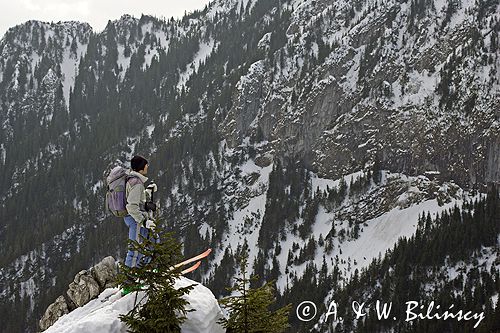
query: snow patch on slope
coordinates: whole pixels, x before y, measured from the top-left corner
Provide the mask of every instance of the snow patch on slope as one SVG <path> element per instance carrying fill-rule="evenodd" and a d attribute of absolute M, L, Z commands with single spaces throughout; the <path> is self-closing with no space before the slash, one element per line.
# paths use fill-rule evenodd
<path fill-rule="evenodd" d="M 228 13 L 231 9 L 236 7 L 237 14 L 241 14 L 241 6 L 244 10 L 248 5 L 250 11 L 256 2 L 255 0 L 220 0 L 209 3 L 209 9 L 207 13 L 206 17 L 212 20 L 217 13 L 219 14 Z"/>
<path fill-rule="evenodd" d="M 216 45 L 215 41 L 211 38 L 208 42 L 204 42 L 200 43 L 198 51 L 191 62 L 186 66 L 186 70 L 180 74 L 179 81 L 177 85 L 177 89 L 180 90 L 186 85 L 186 83 L 194 72 L 198 71 L 199 66 L 201 62 L 204 62 L 207 58 L 213 51 Z"/>
<path fill-rule="evenodd" d="M 277 259 L 280 264 L 280 272 L 286 271 L 295 272 L 299 278 L 303 275 L 307 265 L 313 262 L 319 269 L 323 262 L 323 256 L 325 257 L 329 273 L 337 265 L 345 281 L 349 280 L 355 269 L 360 270 L 367 267 L 371 262 L 379 256 L 383 257 L 387 250 L 391 249 L 401 237 L 410 237 L 416 232 L 419 215 L 430 213 L 434 217 L 446 210 L 451 209 L 455 206 L 461 207 L 464 202 L 472 199 L 479 198 L 479 194 L 471 199 L 465 192 L 461 195 L 457 195 L 457 199 L 452 199 L 447 203 L 441 205 L 436 198 L 422 201 L 401 209 L 398 205 L 379 216 L 365 221 L 355 221 L 360 227 L 358 239 L 347 236 L 339 237 L 340 230 L 348 231 L 351 227 L 348 221 L 338 219 L 335 211 L 329 212 L 320 204 L 313 226 L 311 235 L 317 240 L 321 234 L 324 239 L 335 227 L 335 236 L 330 235 L 333 240 L 333 251 L 327 252 L 323 246 L 317 246 L 313 261 L 307 261 L 299 265 L 288 266 L 287 257 L 294 244 L 305 244 L 299 235 L 294 235 L 291 231 L 287 231 L 286 240 L 280 244 L 282 249 Z M 340 181 L 320 178 L 312 175 L 311 179 L 313 192 L 324 191 L 328 188 L 338 187 Z M 283 273 L 278 279 L 277 284 L 278 289 L 284 290 L 290 277 Z M 414 192 L 419 190 L 415 187 L 409 187 L 406 192 L 401 195 L 397 203 L 403 201 Z M 347 184 L 362 174 L 358 172 L 343 177 Z M 352 205 L 349 198 L 341 205 L 347 207 Z M 385 183 L 388 176 L 395 176 L 383 174 L 382 183 Z M 398 175 L 403 180 L 409 178 L 403 175 Z"/>
<path fill-rule="evenodd" d="M 259 235 L 260 226 L 264 215 L 267 196 L 267 188 L 269 181 L 269 176 L 273 167 L 273 163 L 265 167 L 260 167 L 255 164 L 253 160 L 249 160 L 239 167 L 242 172 L 242 176 L 249 175 L 253 173 L 258 173 L 259 177 L 249 189 L 254 193 L 261 193 L 250 198 L 247 204 L 234 211 L 233 217 L 228 223 L 229 229 L 223 241 L 225 245 L 233 250 L 237 249 L 238 245 L 243 245 L 245 238 L 250 246 L 249 251 L 249 263 L 253 258 L 257 256 L 259 248 L 256 246 L 252 246 L 252 244 L 257 244 Z M 219 251 L 214 258 L 214 263 L 219 263 L 223 257 L 224 251 Z M 226 198 L 226 203 L 234 196 L 232 195 Z"/>

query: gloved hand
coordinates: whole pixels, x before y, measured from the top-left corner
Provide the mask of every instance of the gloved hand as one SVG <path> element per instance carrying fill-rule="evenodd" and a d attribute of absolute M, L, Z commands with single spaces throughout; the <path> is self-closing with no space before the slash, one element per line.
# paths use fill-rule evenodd
<path fill-rule="evenodd" d="M 154 202 L 146 202 L 145 204 L 145 208 L 146 212 L 147 212 L 151 211 L 156 212 L 157 206 Z"/>
<path fill-rule="evenodd" d="M 150 219 L 148 219 L 147 221 L 146 219 L 145 225 L 144 223 L 145 228 L 149 229 L 154 230 L 156 226 L 155 221 L 154 221 Z"/>
<path fill-rule="evenodd" d="M 150 190 L 152 192 L 157 192 L 157 185 L 154 183 L 149 184 L 146 188 L 146 190 Z"/>

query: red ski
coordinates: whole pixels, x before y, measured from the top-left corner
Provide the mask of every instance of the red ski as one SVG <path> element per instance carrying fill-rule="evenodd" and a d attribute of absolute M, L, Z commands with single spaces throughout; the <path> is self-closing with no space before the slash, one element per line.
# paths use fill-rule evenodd
<path fill-rule="evenodd" d="M 201 264 L 201 259 L 206 258 L 211 252 L 212 250 L 213 249 L 209 248 L 202 253 L 201 253 L 193 257 L 187 259 L 173 266 L 172 269 L 181 267 L 189 264 L 196 261 L 196 263 L 189 267 L 183 270 L 182 270 L 180 274 L 183 275 L 191 272 L 197 269 Z M 122 291 L 122 296 L 124 296 L 125 295 L 122 290 L 123 289 L 119 289 L 118 291 L 109 295 L 103 299 L 102 298 L 101 302 L 105 302 L 106 301 L 113 295 L 121 291 Z M 129 292 L 131 291 L 127 292 L 125 293 L 131 293 Z"/>
<path fill-rule="evenodd" d="M 181 271 L 180 275 L 184 275 L 193 271 L 197 269 L 201 265 L 201 261 L 198 261 L 193 265 Z M 101 300 L 101 302 L 105 302 L 112 296 L 116 294 L 121 291 L 122 295 L 123 296 L 131 292 L 132 291 L 126 291 L 125 293 L 123 289 L 119 289 L 119 290 L 109 295 Z M 137 290 L 133 290 L 135 291 L 146 290 L 145 286 L 141 285 Z"/>
<path fill-rule="evenodd" d="M 201 265 L 201 261 L 200 260 L 207 257 L 212 251 L 212 249 L 208 248 L 203 252 L 193 257 L 187 259 L 173 266 L 172 269 L 181 267 L 189 264 L 193 262 L 198 261 L 195 264 L 181 271 L 181 275 L 183 275 L 191 272 L 197 269 Z M 109 299 L 111 295 L 100 301 L 104 302 Z M 122 292 L 122 296 L 123 296 L 130 292 L 123 293 L 123 290 Z"/>
<path fill-rule="evenodd" d="M 210 248 L 207 249 L 207 250 L 193 257 L 187 259 L 175 265 L 174 268 L 177 268 L 188 264 L 193 262 L 198 261 L 206 257 L 211 253 L 212 249 Z"/>
<path fill-rule="evenodd" d="M 198 261 L 197 263 L 181 271 L 181 275 L 183 275 L 191 272 L 195 270 L 201 265 L 201 261 Z"/>

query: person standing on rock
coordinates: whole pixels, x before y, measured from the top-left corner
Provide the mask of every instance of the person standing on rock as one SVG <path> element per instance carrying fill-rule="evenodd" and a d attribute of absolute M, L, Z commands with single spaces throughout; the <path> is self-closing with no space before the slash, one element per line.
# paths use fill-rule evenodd
<path fill-rule="evenodd" d="M 142 238 L 148 237 L 149 229 L 155 228 L 155 222 L 151 220 L 148 211 L 155 211 L 156 207 L 154 203 L 150 202 L 152 193 L 157 191 L 157 186 L 153 183 L 146 188 L 144 184 L 148 180 L 147 175 L 149 164 L 145 158 L 139 155 L 135 155 L 130 161 L 131 169 L 126 182 L 126 208 L 128 215 L 124 216 L 124 221 L 129 229 L 128 235 L 130 240 L 140 242 Z M 124 264 L 129 267 L 138 267 L 141 262 L 143 255 L 129 247 Z"/>

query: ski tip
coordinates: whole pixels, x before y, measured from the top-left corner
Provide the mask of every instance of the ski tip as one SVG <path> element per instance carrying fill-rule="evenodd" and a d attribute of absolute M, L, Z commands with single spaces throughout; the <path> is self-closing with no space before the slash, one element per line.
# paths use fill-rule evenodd
<path fill-rule="evenodd" d="M 189 273 L 195 270 L 201 265 L 201 261 L 196 262 L 195 264 L 188 268 L 182 271 L 181 274 L 182 275 Z"/>

